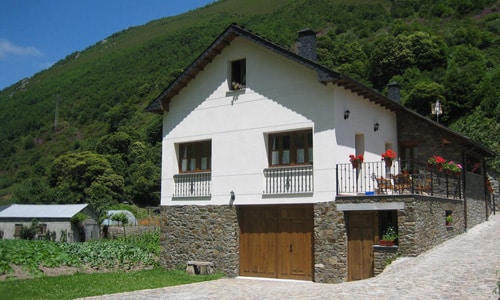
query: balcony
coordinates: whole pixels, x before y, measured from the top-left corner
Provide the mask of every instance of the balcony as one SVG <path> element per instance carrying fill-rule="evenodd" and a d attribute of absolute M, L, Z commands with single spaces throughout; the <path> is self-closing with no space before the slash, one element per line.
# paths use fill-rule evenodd
<path fill-rule="evenodd" d="M 270 195 L 273 194 L 296 194 L 313 193 L 313 169 L 312 165 L 301 165 L 303 166 L 277 167 L 264 169 L 264 194 Z"/>
<path fill-rule="evenodd" d="M 175 184 L 173 197 L 181 198 L 192 197 L 210 197 L 211 193 L 211 172 L 198 172 L 194 173 L 190 173 L 180 174 L 174 175 L 174 184 Z"/>
<path fill-rule="evenodd" d="M 391 167 L 386 167 L 385 162 L 381 161 L 375 162 L 363 162 L 360 168 L 355 168 L 349 163 L 337 165 L 337 195 L 341 196 L 346 195 L 390 195 L 417 194 L 448 198 L 459 199 L 463 199 L 462 182 L 462 176 L 451 174 L 429 167 L 424 163 L 416 161 L 398 161 L 394 160 Z"/>

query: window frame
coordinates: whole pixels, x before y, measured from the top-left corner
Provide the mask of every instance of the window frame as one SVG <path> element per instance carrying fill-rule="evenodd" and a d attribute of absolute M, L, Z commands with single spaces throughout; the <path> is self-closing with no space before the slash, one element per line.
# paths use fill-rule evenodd
<path fill-rule="evenodd" d="M 23 224 L 16 223 L 15 225 L 14 223 L 14 237 L 16 237 L 16 238 L 21 236 L 21 233 L 23 228 Z"/>
<path fill-rule="evenodd" d="M 186 173 L 207 172 L 211 172 L 211 161 L 212 147 L 211 140 L 202 140 L 204 141 L 199 141 L 180 143 L 178 146 L 179 150 L 178 161 L 178 169 L 180 174 Z M 206 162 L 203 162 L 203 158 L 207 158 Z M 194 158 L 194 166 L 192 165 Z M 204 167 L 203 165 L 207 165 Z"/>
<path fill-rule="evenodd" d="M 243 59 L 234 60 L 230 62 L 230 80 L 229 82 L 230 90 L 238 90 L 246 86 L 246 58 L 241 58 Z M 238 83 L 241 87 L 238 88 L 233 85 L 233 81 L 234 82 Z"/>
<path fill-rule="evenodd" d="M 314 152 L 313 134 L 312 129 L 303 129 L 305 130 L 288 131 L 268 134 L 268 166 L 271 167 L 297 166 L 298 165 L 313 165 L 313 150 Z M 304 161 L 300 161 L 298 153 L 298 149 L 303 149 L 302 160 Z M 299 147 L 299 139 L 302 134 L 302 147 Z M 288 137 L 288 148 L 285 149 L 286 145 L 285 137 Z M 277 151 L 277 163 L 273 162 Z M 278 145 L 275 145 L 277 141 Z M 288 150 L 288 153 L 284 152 Z"/>

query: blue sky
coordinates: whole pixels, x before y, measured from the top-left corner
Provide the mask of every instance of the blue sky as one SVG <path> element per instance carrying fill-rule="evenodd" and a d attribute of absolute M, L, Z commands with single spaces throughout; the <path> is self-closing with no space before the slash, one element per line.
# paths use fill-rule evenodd
<path fill-rule="evenodd" d="M 141 25 L 160 18 L 177 15 L 206 5 L 216 0 L 0 0 L 0 90 L 49 67 L 73 52 L 80 51 L 113 34 L 133 26 Z"/>

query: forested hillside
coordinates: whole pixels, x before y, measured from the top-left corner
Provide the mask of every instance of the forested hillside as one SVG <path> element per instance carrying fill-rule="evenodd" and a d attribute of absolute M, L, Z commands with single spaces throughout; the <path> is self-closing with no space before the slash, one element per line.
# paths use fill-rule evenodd
<path fill-rule="evenodd" d="M 500 103 L 500 0 L 373 0 L 369 1 L 341 0 L 223 0 L 185 14 L 158 20 L 119 32 L 81 51 L 70 54 L 50 68 L 0 91 L 0 203 L 89 203 L 100 213 L 113 204 L 127 202 L 142 206 L 159 205 L 161 117 L 144 112 L 145 107 L 230 24 L 234 22 L 286 48 L 293 49 L 298 30 L 310 28 L 319 33 L 318 54 L 320 62 L 328 67 L 346 74 L 383 93 L 387 83 L 393 79 L 402 85 L 402 104 L 432 118 L 430 107 L 438 98 L 445 108 L 440 122 L 500 152 Z M 490 167 L 500 172 L 500 159 L 489 161 Z"/>

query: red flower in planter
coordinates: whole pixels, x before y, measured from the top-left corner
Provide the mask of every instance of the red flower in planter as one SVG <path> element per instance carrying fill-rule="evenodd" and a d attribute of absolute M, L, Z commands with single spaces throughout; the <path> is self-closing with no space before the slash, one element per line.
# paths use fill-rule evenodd
<path fill-rule="evenodd" d="M 385 161 L 386 167 L 392 167 L 392 163 L 393 161 L 397 156 L 397 154 L 393 151 L 390 149 L 389 149 L 380 156 L 382 156 L 382 160 Z"/>
<path fill-rule="evenodd" d="M 352 154 L 350 156 L 349 154 L 349 159 L 351 163 L 354 162 L 362 163 L 364 160 L 364 159 L 363 155 L 358 155 L 356 156 Z"/>
<path fill-rule="evenodd" d="M 351 154 L 350 156 L 349 154 L 349 160 L 352 164 L 353 168 L 358 168 L 358 167 L 364 160 L 364 159 L 363 155 L 355 155 Z"/>

